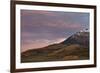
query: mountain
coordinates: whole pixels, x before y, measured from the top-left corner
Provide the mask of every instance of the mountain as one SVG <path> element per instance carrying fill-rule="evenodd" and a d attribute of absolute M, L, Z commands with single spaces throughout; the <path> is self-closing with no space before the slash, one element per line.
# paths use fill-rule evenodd
<path fill-rule="evenodd" d="M 57 44 L 53 44 L 42 48 L 34 49 L 29 50 L 21 53 L 21 62 L 37 62 L 52 61 L 60 61 L 75 60 L 82 60 L 89 59 L 89 32 L 78 32 L 72 35 L 64 41 L 60 43 Z"/>
<path fill-rule="evenodd" d="M 89 32 L 77 32 L 77 33 L 73 35 L 61 43 L 64 44 L 68 44 L 66 45 L 74 44 L 78 44 L 84 47 L 89 48 Z"/>

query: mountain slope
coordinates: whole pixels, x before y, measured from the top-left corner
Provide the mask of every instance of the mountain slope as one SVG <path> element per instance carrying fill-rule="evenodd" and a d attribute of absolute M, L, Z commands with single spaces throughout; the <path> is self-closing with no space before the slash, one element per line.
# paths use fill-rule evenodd
<path fill-rule="evenodd" d="M 88 48 L 89 46 L 89 32 L 79 32 L 75 34 L 70 37 L 69 38 L 62 42 L 62 44 L 68 44 L 66 45 L 70 44 L 68 45 L 73 44 L 78 44 L 84 47 Z"/>
<path fill-rule="evenodd" d="M 79 32 L 69 37 L 69 38 L 62 42 L 58 44 L 55 44 L 47 46 L 43 48 L 34 49 L 26 51 L 22 53 L 21 54 L 21 62 L 35 62 L 50 61 L 57 61 L 72 60 L 80 60 L 89 59 L 89 45 L 88 47 L 89 43 L 89 32 Z"/>

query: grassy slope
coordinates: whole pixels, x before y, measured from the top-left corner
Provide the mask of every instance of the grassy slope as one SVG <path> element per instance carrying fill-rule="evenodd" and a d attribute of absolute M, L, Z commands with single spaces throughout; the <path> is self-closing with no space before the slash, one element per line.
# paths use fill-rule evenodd
<path fill-rule="evenodd" d="M 67 45 L 69 46 L 62 44 L 53 44 L 55 45 L 51 45 L 40 49 L 25 51 L 27 52 L 22 53 L 21 60 L 21 62 L 35 62 L 50 61 L 57 61 L 72 60 L 80 60 L 89 59 L 89 52 L 88 48 L 83 48 L 82 46 L 75 44 Z"/>

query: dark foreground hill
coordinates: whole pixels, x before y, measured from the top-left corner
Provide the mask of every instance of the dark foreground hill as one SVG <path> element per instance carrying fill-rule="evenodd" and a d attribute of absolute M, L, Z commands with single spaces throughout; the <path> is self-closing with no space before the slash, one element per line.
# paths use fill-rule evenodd
<path fill-rule="evenodd" d="M 34 49 L 29 50 L 21 53 L 21 62 L 37 62 L 52 61 L 60 61 L 75 60 L 82 60 L 89 59 L 89 32 L 79 32 L 69 37 L 69 38 L 62 42 L 58 44 L 55 44 L 47 46 L 42 48 Z"/>

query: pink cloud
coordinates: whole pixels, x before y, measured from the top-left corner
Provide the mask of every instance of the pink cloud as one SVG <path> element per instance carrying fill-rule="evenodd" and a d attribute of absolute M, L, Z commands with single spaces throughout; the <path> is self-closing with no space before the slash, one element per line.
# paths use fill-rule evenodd
<path fill-rule="evenodd" d="M 51 27 L 60 28 L 73 29 L 77 29 L 83 27 L 81 25 L 76 23 L 71 23 L 73 24 L 63 21 L 64 20 L 60 20 L 56 21 L 48 22 L 46 21 L 45 20 L 44 25 Z"/>
<path fill-rule="evenodd" d="M 46 15 L 51 16 L 55 16 L 58 15 L 53 12 L 50 11 L 46 11 L 42 10 L 44 11 L 40 10 L 24 10 L 26 11 L 22 11 L 22 12 L 23 15 L 27 15 L 38 14 Z"/>

